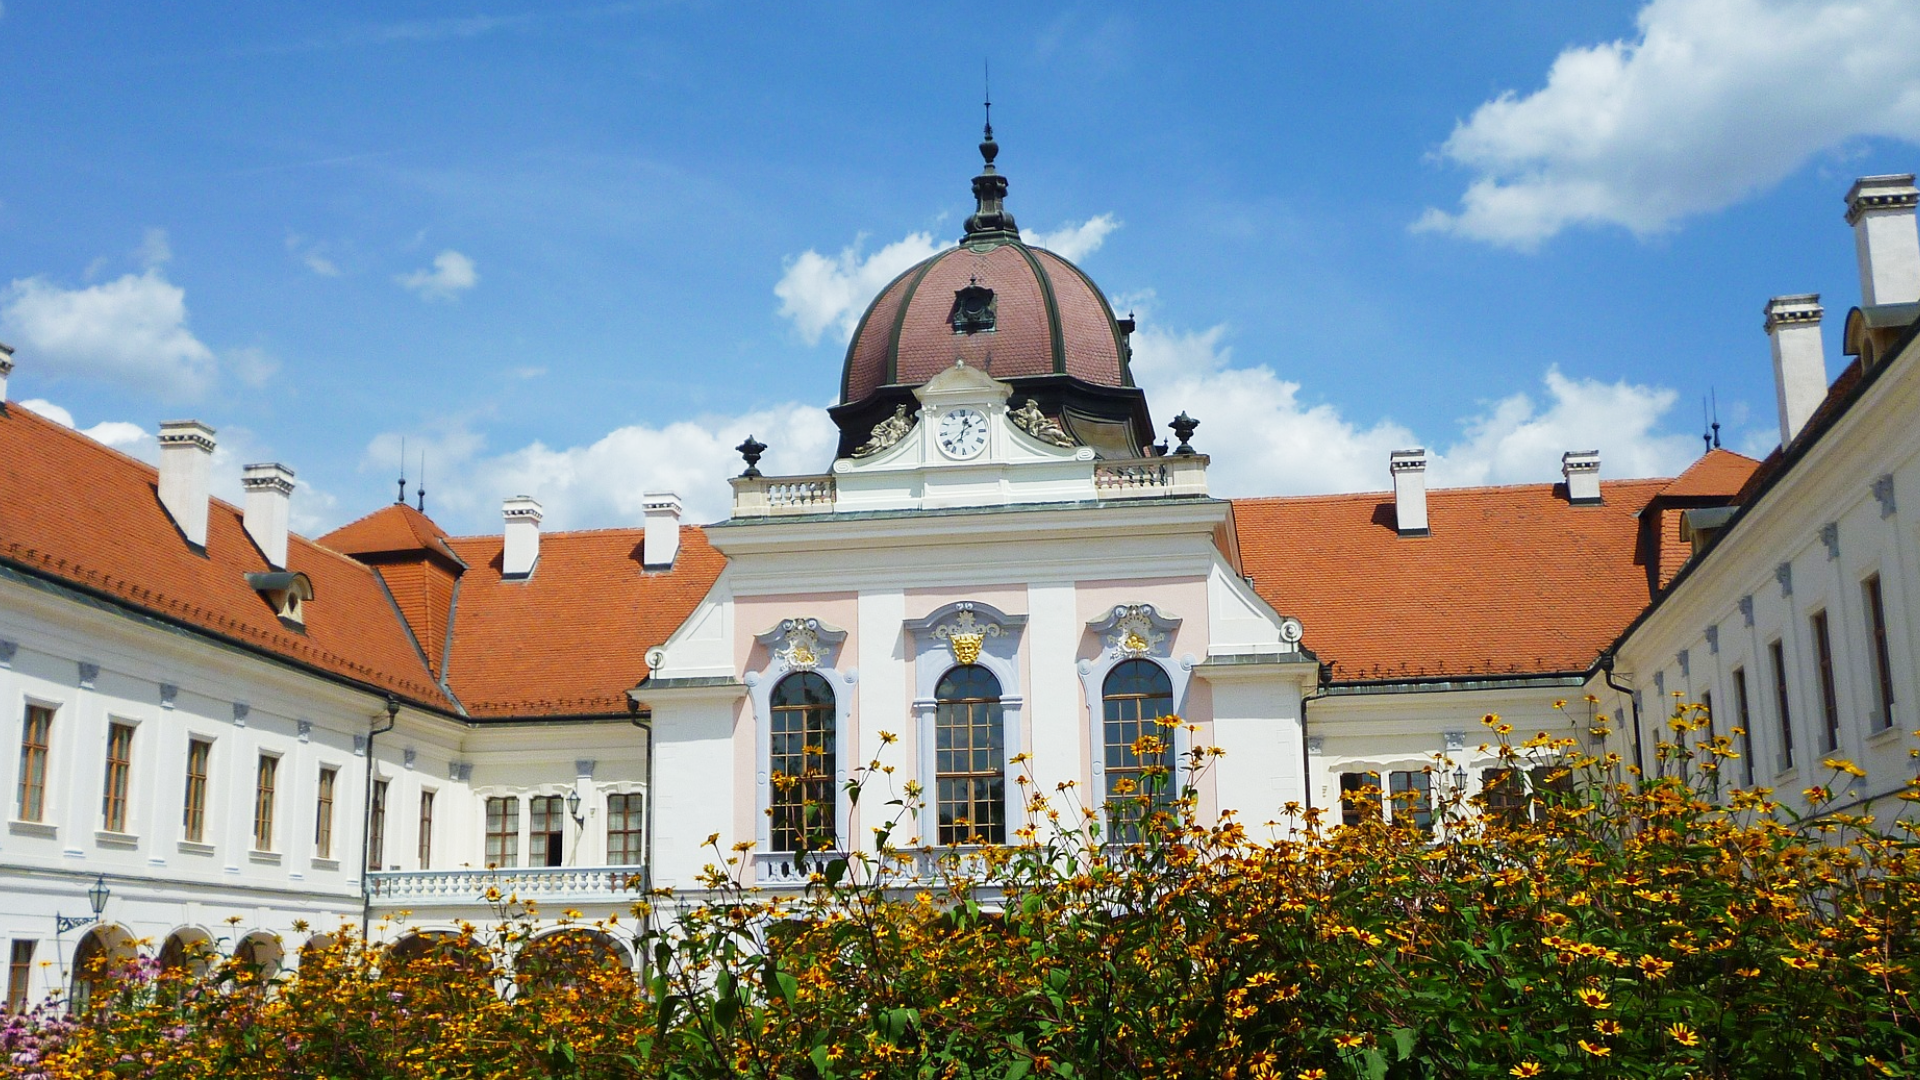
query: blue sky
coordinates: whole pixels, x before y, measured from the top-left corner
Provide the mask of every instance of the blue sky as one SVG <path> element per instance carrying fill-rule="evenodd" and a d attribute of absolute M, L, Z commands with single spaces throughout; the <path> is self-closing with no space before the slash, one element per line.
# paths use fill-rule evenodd
<path fill-rule="evenodd" d="M 678 489 L 697 520 L 722 516 L 732 444 L 751 429 L 783 472 L 822 470 L 847 323 L 886 276 L 958 234 L 977 160 L 981 61 L 990 61 L 1009 208 L 1142 317 L 1141 370 L 1157 417 L 1192 411 L 1220 494 L 1385 488 L 1388 448 L 1428 445 L 1440 483 L 1555 479 L 1559 450 L 1600 447 L 1610 476 L 1680 469 L 1699 449 L 1700 399 L 1713 388 L 1731 447 L 1763 453 L 1778 440 L 1762 304 L 1776 293 L 1824 293 L 1830 373 L 1839 371 L 1839 326 L 1859 289 L 1841 198 L 1853 176 L 1920 166 L 1920 11 L 1908 0 L 1677 0 L 1569 5 L 1505 2 L 1138 6 L 560 4 L 158 5 L 6 0 L 0 19 L 0 337 L 20 350 L 9 393 L 143 456 L 159 419 L 193 415 L 221 429 L 222 484 L 232 497 L 242 461 L 279 459 L 299 472 L 298 524 L 313 532 L 391 500 L 399 439 L 427 452 L 428 510 L 460 532 L 497 529 L 501 498 L 526 491 L 546 502 L 550 528 L 636 524 L 645 489 Z"/>

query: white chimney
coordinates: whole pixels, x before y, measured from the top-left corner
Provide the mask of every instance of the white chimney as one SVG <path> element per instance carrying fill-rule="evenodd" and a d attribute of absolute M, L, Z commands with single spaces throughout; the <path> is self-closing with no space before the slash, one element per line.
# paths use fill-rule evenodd
<path fill-rule="evenodd" d="M 643 552 L 643 567 L 662 569 L 670 568 L 677 554 L 682 506 L 678 496 L 672 493 L 657 492 L 644 494 L 645 530 Z"/>
<path fill-rule="evenodd" d="M 1425 475 L 1427 454 L 1424 448 L 1416 448 L 1390 452 L 1390 469 L 1394 484 L 1396 523 L 1397 532 L 1403 536 L 1423 536 L 1429 534 L 1428 523 Z"/>
<path fill-rule="evenodd" d="M 1569 503 L 1573 505 L 1599 505 L 1602 501 L 1600 483 L 1600 455 L 1598 450 L 1585 451 L 1569 451 L 1562 455 L 1562 474 L 1566 484 Z"/>
<path fill-rule="evenodd" d="M 530 575 L 539 557 L 540 539 L 540 526 L 543 516 L 542 506 L 530 496 L 523 495 L 507 499 L 503 502 L 504 536 L 502 571 L 505 578 L 525 578 Z"/>
<path fill-rule="evenodd" d="M 196 420 L 162 421 L 157 439 L 160 449 L 159 500 L 186 539 L 203 550 L 207 543 L 210 465 L 215 445 L 215 430 Z"/>
<path fill-rule="evenodd" d="M 1788 445 L 1809 420 L 1828 392 L 1826 365 L 1820 325 L 1823 313 L 1818 294 L 1799 294 L 1775 297 L 1765 307 L 1765 328 L 1770 340 L 1775 375 L 1782 447 Z"/>
<path fill-rule="evenodd" d="M 1915 213 L 1920 197 L 1913 174 L 1860 177 L 1846 195 L 1846 220 L 1854 228 L 1863 307 L 1920 301 L 1920 233 L 1916 232 Z"/>
<path fill-rule="evenodd" d="M 244 527 L 271 566 L 277 569 L 286 569 L 289 535 L 290 498 L 294 488 L 294 471 L 279 463 L 257 463 L 244 466 L 242 484 L 245 492 Z"/>
<path fill-rule="evenodd" d="M 12 347 L 0 342 L 0 404 L 6 400 L 7 382 L 14 365 Z"/>

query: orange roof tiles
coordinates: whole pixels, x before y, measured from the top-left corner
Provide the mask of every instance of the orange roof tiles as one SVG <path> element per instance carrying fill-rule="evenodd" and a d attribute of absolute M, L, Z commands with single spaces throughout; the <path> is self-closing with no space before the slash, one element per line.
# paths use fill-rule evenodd
<path fill-rule="evenodd" d="M 1758 460 L 1715 447 L 1686 469 L 1659 493 L 1663 500 L 1700 497 L 1729 498 L 1738 494 L 1760 465 Z"/>
<path fill-rule="evenodd" d="M 501 577 L 502 536 L 452 539 L 451 546 L 472 567 L 461 579 L 448 675 L 455 694 L 475 717 L 618 713 L 626 711 L 626 692 L 647 675 L 646 651 L 664 641 L 692 611 L 717 578 L 726 561 L 697 527 L 682 527 L 680 549 L 670 572 L 644 572 L 641 564 L 644 530 L 624 529 L 543 534 L 538 562 L 528 579 L 509 581 Z"/>
<path fill-rule="evenodd" d="M 318 543 L 335 551 L 361 558 L 426 551 L 457 562 L 458 558 L 447 544 L 447 534 L 425 514 L 403 503 L 393 503 L 320 537 Z"/>
<path fill-rule="evenodd" d="M 1650 599 L 1645 570 L 1637 563 L 1639 512 L 1667 483 L 1666 479 L 1603 482 L 1603 505 L 1571 506 L 1558 485 L 1431 490 L 1427 495 L 1431 536 L 1398 537 L 1390 493 L 1233 500 L 1244 570 L 1261 596 L 1280 611 L 1303 620 L 1306 646 L 1334 665 L 1335 682 L 1503 676 L 1583 671 Z"/>
<path fill-rule="evenodd" d="M 0 559 L 29 571 L 105 595 L 131 608 L 437 709 L 449 704 L 427 672 L 370 568 L 296 536 L 289 541 L 288 569 L 309 575 L 315 598 L 304 606 L 304 631 L 287 628 L 243 575 L 272 569 L 244 530 L 238 507 L 212 500 L 205 556 L 190 549 L 157 499 L 157 470 L 14 404 L 0 415 Z"/>

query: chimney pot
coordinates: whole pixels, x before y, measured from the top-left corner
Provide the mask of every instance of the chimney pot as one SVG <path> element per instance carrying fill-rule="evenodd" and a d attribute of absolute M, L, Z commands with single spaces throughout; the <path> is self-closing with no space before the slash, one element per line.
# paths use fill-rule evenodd
<path fill-rule="evenodd" d="M 1391 451 L 1389 464 L 1394 483 L 1396 524 L 1397 533 L 1402 536 L 1424 536 L 1429 534 L 1427 510 L 1425 471 L 1427 463 L 1427 453 L 1424 448 Z"/>
<path fill-rule="evenodd" d="M 645 530 L 643 548 L 643 566 L 648 569 L 669 569 L 677 556 L 682 505 L 678 495 L 670 492 L 654 492 L 644 494 Z"/>
<path fill-rule="evenodd" d="M 1569 503 L 1573 505 L 1599 505 L 1602 501 L 1600 482 L 1600 455 L 1598 450 L 1584 451 L 1569 451 L 1562 455 L 1562 474 L 1566 484 Z"/>
<path fill-rule="evenodd" d="M 1854 228 L 1863 307 L 1920 301 L 1920 237 L 1915 224 L 1916 205 L 1920 205 L 1920 188 L 1915 187 L 1915 175 L 1905 174 L 1862 177 L 1856 180 L 1846 196 L 1846 221 Z"/>
<path fill-rule="evenodd" d="M 279 463 L 257 463 L 244 466 L 242 480 L 245 496 L 243 525 L 270 565 L 276 569 L 286 569 L 289 538 L 290 498 L 294 488 L 294 471 Z"/>
<path fill-rule="evenodd" d="M 207 544 L 210 468 L 215 445 L 215 430 L 194 419 L 161 422 L 157 441 L 160 447 L 159 500 L 189 543 L 203 550 Z"/>
<path fill-rule="evenodd" d="M 1821 327 L 1823 313 L 1818 294 L 1795 294 L 1771 298 L 1765 308 L 1765 329 L 1770 339 L 1776 383 L 1781 445 L 1786 446 L 1795 438 L 1825 398 L 1829 388 Z"/>
<path fill-rule="evenodd" d="M 521 495 L 503 501 L 504 537 L 502 571 L 504 578 L 523 579 L 530 576 L 539 557 L 540 541 L 540 525 L 544 515 L 541 505 L 529 496 Z"/>

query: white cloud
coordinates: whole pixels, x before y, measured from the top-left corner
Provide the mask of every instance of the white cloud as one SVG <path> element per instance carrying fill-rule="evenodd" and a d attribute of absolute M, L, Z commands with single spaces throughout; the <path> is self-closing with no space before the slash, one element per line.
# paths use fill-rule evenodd
<path fill-rule="evenodd" d="M 285 244 L 288 251 L 299 259 L 309 270 L 318 275 L 326 277 L 337 277 L 341 275 L 341 270 L 335 261 L 326 254 L 327 246 L 319 242 L 313 242 L 296 233 L 290 232 L 286 235 Z"/>
<path fill-rule="evenodd" d="M 24 359 L 52 374 L 95 378 L 119 383 L 175 400 L 196 397 L 210 386 L 218 370 L 215 354 L 188 329 L 184 290 L 168 281 L 159 266 L 81 289 L 65 289 L 41 277 L 16 280 L 0 293 L 0 326 Z"/>
<path fill-rule="evenodd" d="M 1652 0 L 1638 13 L 1635 38 L 1563 50 L 1553 64 L 1544 87 L 1524 97 L 1509 91 L 1483 104 L 1453 131 L 1438 155 L 1475 173 L 1454 214 L 1429 208 L 1414 228 L 1442 232 L 1526 250 L 1573 224 L 1616 224 L 1642 235 L 1660 232 L 1687 216 L 1721 208 L 1782 179 L 1812 156 L 1862 136 L 1920 140 L 1920 7 L 1911 0 Z"/>
<path fill-rule="evenodd" d="M 265 385 L 279 369 L 279 362 L 263 349 L 256 347 L 242 347 L 226 351 L 223 362 L 244 385 L 256 388 Z"/>
<path fill-rule="evenodd" d="M 80 432 L 99 442 L 150 463 L 157 463 L 157 443 L 152 435 L 137 424 L 121 421 L 102 421 Z M 19 406 L 35 413 L 64 427 L 77 428 L 71 411 L 49 400 L 36 398 L 18 402 Z"/>
<path fill-rule="evenodd" d="M 789 260 L 773 292 L 781 300 L 780 315 L 792 320 L 803 339 L 812 346 L 832 327 L 841 341 L 850 340 L 861 314 L 882 288 L 903 271 L 940 251 L 945 246 L 936 242 L 930 232 L 917 232 L 863 257 L 861 251 L 864 235 L 831 259 L 811 249 Z"/>
<path fill-rule="evenodd" d="M 172 251 L 167 230 L 159 228 L 148 228 L 145 233 L 142 244 L 135 250 L 134 257 L 143 268 L 154 268 L 172 260 Z"/>
<path fill-rule="evenodd" d="M 478 283 L 478 277 L 473 260 L 458 251 L 449 249 L 441 252 L 433 258 L 432 269 L 422 269 L 396 278 L 398 283 L 429 301 L 456 299 L 459 293 L 472 288 Z"/>
<path fill-rule="evenodd" d="M 1099 249 L 1107 236 L 1120 226 L 1111 213 L 1099 215 L 1077 225 L 1069 224 L 1050 232 L 1022 230 L 1022 240 L 1030 245 L 1051 250 L 1071 262 L 1079 262 Z"/>
<path fill-rule="evenodd" d="M 1423 435 L 1388 419 L 1364 425 L 1345 418 L 1332 404 L 1303 404 L 1300 383 L 1282 379 L 1268 366 L 1234 367 L 1222 326 L 1202 332 L 1171 332 L 1148 327 L 1135 334 L 1134 372 L 1162 422 L 1183 409 L 1202 421 L 1195 447 L 1212 456 L 1208 477 L 1213 494 L 1231 497 L 1383 490 L 1389 486 L 1387 455 L 1395 449 L 1425 445 L 1430 451 L 1430 481 L 1439 487 L 1557 481 L 1561 452 L 1599 449 L 1607 478 L 1674 475 L 1699 453 L 1698 436 L 1663 433 L 1658 427 L 1678 399 L 1674 390 L 1566 376 L 1554 367 L 1544 375 L 1544 405 L 1525 392 L 1493 401 L 1450 433 L 1430 430 Z"/>

